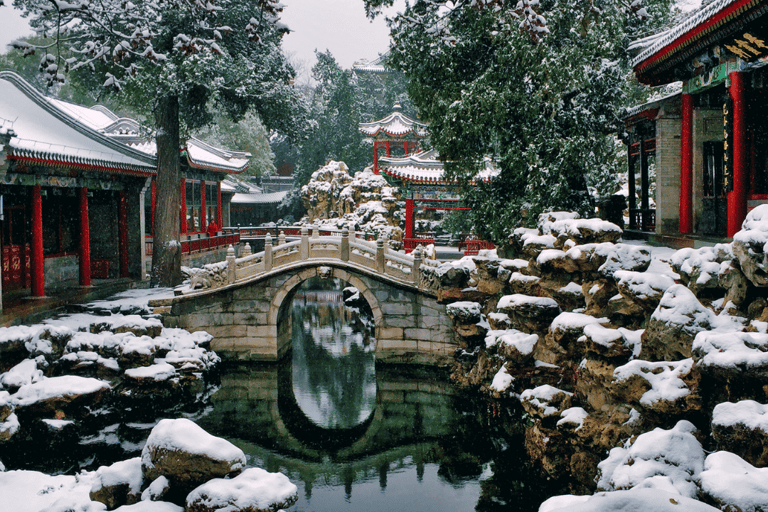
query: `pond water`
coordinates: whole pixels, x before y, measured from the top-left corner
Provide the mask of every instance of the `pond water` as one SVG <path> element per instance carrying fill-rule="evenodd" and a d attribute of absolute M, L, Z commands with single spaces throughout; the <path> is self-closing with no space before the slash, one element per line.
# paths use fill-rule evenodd
<path fill-rule="evenodd" d="M 289 511 L 492 511 L 511 510 L 534 511 L 547 496 L 562 493 L 528 466 L 522 444 L 521 414 L 453 387 L 445 372 L 430 368 L 376 365 L 372 323 L 364 301 L 352 309 L 344 304 L 342 282 L 329 280 L 305 283 L 294 295 L 292 318 L 293 349 L 291 356 L 277 365 L 230 365 L 222 367 L 212 386 L 199 392 L 198 399 L 181 403 L 156 399 L 127 407 L 117 404 L 94 415 L 77 428 L 52 433 L 44 427 L 16 442 L 2 458 L 8 469 L 35 469 L 49 473 L 68 473 L 97 467 L 138 455 L 151 428 L 163 417 L 189 417 L 213 435 L 226 438 L 246 452 L 248 465 L 285 473 L 299 488 L 300 499 Z"/>

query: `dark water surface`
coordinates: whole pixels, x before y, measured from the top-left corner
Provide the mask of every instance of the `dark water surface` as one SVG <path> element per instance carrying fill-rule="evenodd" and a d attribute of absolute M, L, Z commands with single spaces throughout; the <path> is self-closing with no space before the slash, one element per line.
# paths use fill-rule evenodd
<path fill-rule="evenodd" d="M 9 469 L 23 468 L 58 473 L 90 469 L 138 455 L 151 428 L 163 417 L 189 417 L 210 433 L 228 439 L 244 451 L 249 465 L 285 473 L 299 488 L 300 499 L 289 511 L 505 511 L 510 510 L 533 511 L 550 495 L 561 493 L 528 466 L 523 448 L 520 414 L 452 386 L 446 373 L 432 368 L 376 365 L 370 317 L 364 304 L 353 310 L 345 306 L 341 289 L 347 284 L 333 281 L 307 282 L 295 293 L 292 315 L 293 348 L 291 357 L 277 365 L 224 365 L 215 384 L 194 403 L 180 406 L 178 398 L 158 399 L 128 407 L 118 405 L 73 428 L 54 432 L 30 432 L 13 446 L 14 454 L 0 457 Z"/>

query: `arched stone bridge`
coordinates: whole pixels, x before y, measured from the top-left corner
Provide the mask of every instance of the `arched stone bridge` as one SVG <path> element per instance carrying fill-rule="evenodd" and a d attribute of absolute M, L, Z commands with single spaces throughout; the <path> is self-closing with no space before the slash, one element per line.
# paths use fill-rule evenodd
<path fill-rule="evenodd" d="M 305 227 L 300 240 L 289 242 L 281 234 L 275 247 L 267 237 L 264 252 L 251 255 L 247 244 L 241 257 L 237 259 L 231 246 L 226 261 L 205 266 L 192 276 L 190 286 L 178 289 L 174 298 L 162 308 L 165 325 L 194 331 L 205 330 L 213 335 L 212 348 L 224 358 L 269 361 L 280 360 L 291 348 L 291 298 L 299 285 L 312 277 L 337 278 L 357 288 L 370 306 L 374 316 L 377 361 L 436 364 L 448 362 L 452 357 L 457 345 L 445 305 L 438 303 L 435 295 L 423 281 L 422 266 L 435 266 L 435 262 L 421 259 L 421 251 L 407 255 L 390 250 L 385 239 L 369 242 L 350 237 L 345 229 L 340 236 L 319 236 L 315 227 L 311 237 Z"/>

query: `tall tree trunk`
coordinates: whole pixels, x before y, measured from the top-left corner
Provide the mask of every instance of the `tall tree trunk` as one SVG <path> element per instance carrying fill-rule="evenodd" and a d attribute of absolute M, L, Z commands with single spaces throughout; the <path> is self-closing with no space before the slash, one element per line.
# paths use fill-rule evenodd
<path fill-rule="evenodd" d="M 157 147 L 156 210 L 154 220 L 154 239 L 150 287 L 173 287 L 181 284 L 180 205 L 180 169 L 179 146 L 179 102 L 177 96 L 167 96 L 159 99 L 155 114 L 157 131 L 156 140 Z"/>

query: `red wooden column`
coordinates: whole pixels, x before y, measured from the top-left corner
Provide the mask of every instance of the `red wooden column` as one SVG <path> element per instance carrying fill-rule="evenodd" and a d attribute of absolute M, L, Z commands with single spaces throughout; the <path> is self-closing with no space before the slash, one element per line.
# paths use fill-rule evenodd
<path fill-rule="evenodd" d="M 206 189 L 206 184 L 205 180 L 201 180 L 200 184 L 201 192 L 201 197 L 200 199 L 201 203 L 200 212 L 201 222 L 201 226 L 200 231 L 205 232 L 207 229 L 207 220 Z"/>
<path fill-rule="evenodd" d="M 216 217 L 219 230 L 223 230 L 223 218 L 222 209 L 221 188 L 221 184 L 220 180 L 217 184 L 217 206 Z"/>
<path fill-rule="evenodd" d="M 43 245 L 42 212 L 41 185 L 35 185 L 32 190 L 32 217 L 31 266 L 32 295 L 36 297 L 43 297 L 45 294 L 45 281 L 44 268 Z"/>
<path fill-rule="evenodd" d="M 123 190 L 119 192 L 118 211 L 118 232 L 119 254 L 119 259 L 120 277 L 125 278 L 129 276 L 129 258 L 128 239 L 127 198 L 127 192 Z"/>
<path fill-rule="evenodd" d="M 80 187 L 79 192 L 80 238 L 79 251 L 79 284 L 84 287 L 91 286 L 91 269 L 90 246 L 89 220 L 88 203 L 88 191 L 87 187 Z"/>
<path fill-rule="evenodd" d="M 183 234 L 187 233 L 186 204 L 186 182 L 185 178 L 181 178 L 180 191 L 180 233 Z"/>
<path fill-rule="evenodd" d="M 385 146 L 386 156 L 389 157 L 391 156 L 391 145 L 390 141 L 386 141 L 385 144 Z"/>
<path fill-rule="evenodd" d="M 747 164 L 748 149 L 747 144 L 746 109 L 746 79 L 743 73 L 734 72 L 729 74 L 730 82 L 729 94 L 733 104 L 733 148 L 732 177 L 733 189 L 727 195 L 727 236 L 731 237 L 740 230 L 747 213 L 748 185 L 749 178 Z"/>
<path fill-rule="evenodd" d="M 689 94 L 682 94 L 682 101 L 681 151 L 680 170 L 680 189 L 679 212 L 679 229 L 680 233 L 693 233 L 693 203 L 692 199 L 693 177 L 693 131 L 692 127 L 693 121 L 693 96 Z"/>
<path fill-rule="evenodd" d="M 406 229 L 405 238 L 409 239 L 414 237 L 414 199 L 406 199 L 406 214 L 405 227 Z"/>
<path fill-rule="evenodd" d="M 409 143 L 406 139 L 403 144 L 404 152 L 404 156 L 407 156 L 409 153 Z"/>
<path fill-rule="evenodd" d="M 379 143 L 378 141 L 374 141 L 374 172 L 375 174 L 379 174 L 378 161 L 378 151 Z"/>
<path fill-rule="evenodd" d="M 154 235 L 155 223 L 156 199 L 156 180 L 157 179 L 153 178 L 151 184 L 151 213 L 152 217 L 151 221 L 151 235 Z"/>

